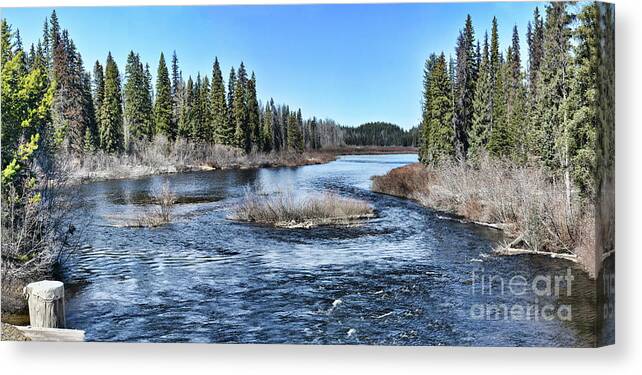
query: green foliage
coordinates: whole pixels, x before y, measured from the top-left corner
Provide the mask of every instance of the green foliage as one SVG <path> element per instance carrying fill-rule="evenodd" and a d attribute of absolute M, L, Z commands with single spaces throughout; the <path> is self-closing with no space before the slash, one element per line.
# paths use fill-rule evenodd
<path fill-rule="evenodd" d="M 232 143 L 233 131 L 228 120 L 228 110 L 226 100 L 225 88 L 218 58 L 215 59 L 213 66 L 210 104 L 211 112 L 211 124 L 214 143 L 229 145 Z"/>
<path fill-rule="evenodd" d="M 428 122 L 424 125 L 424 163 L 435 163 L 448 158 L 454 156 L 454 130 L 452 124 L 453 108 L 451 95 L 452 89 L 450 80 L 446 66 L 446 61 L 443 52 L 437 60 L 431 74 L 429 94 L 430 98 L 427 118 Z"/>
<path fill-rule="evenodd" d="M 473 104 L 473 118 L 471 131 L 469 135 L 470 145 L 468 156 L 473 160 L 477 160 L 480 155 L 486 148 L 492 127 L 493 109 L 493 87 L 491 77 L 491 68 L 489 54 L 488 36 L 486 35 L 484 41 L 484 45 L 480 61 L 479 72 Z"/>
<path fill-rule="evenodd" d="M 251 137 L 248 119 L 248 111 L 246 90 L 247 88 L 247 74 L 243 63 L 241 63 L 236 80 L 232 105 L 232 115 L 235 132 L 234 135 L 234 145 L 237 147 L 249 152 L 251 145 Z"/>
<path fill-rule="evenodd" d="M 119 152 L 123 150 L 124 143 L 123 128 L 123 119 L 121 95 L 121 85 L 119 72 L 116 64 L 112 57 L 111 53 L 109 53 L 107 59 L 105 67 L 104 88 L 104 96 L 100 116 L 100 148 L 108 152 Z"/>
<path fill-rule="evenodd" d="M 132 51 L 128 56 L 125 72 L 124 99 L 124 118 L 127 131 L 128 130 L 130 139 L 150 139 L 153 135 L 153 126 L 151 98 L 144 68 L 139 56 Z"/>
<path fill-rule="evenodd" d="M 263 150 L 263 143 L 260 120 L 259 107 L 256 90 L 256 78 L 253 72 L 250 79 L 247 83 L 246 99 L 247 103 L 247 117 L 250 134 L 250 140 L 252 145 L 256 146 L 257 150 Z"/>
<path fill-rule="evenodd" d="M 288 126 L 287 145 L 288 150 L 300 152 L 303 151 L 304 146 L 303 141 L 302 130 L 296 115 L 295 113 L 290 113 L 288 117 L 287 126 Z"/>
<path fill-rule="evenodd" d="M 453 83 L 454 99 L 454 145 L 457 158 L 461 160 L 465 159 L 468 153 L 469 143 L 468 135 L 473 122 L 473 102 L 478 71 L 477 58 L 474 48 L 474 30 L 472 24 L 472 20 L 469 14 L 466 20 L 465 27 L 459 36 L 456 48 L 457 62 L 455 72 L 455 80 Z"/>
<path fill-rule="evenodd" d="M 55 84 L 50 85 L 45 72 L 39 69 L 35 69 L 27 73 L 24 67 L 23 51 L 20 51 L 9 60 L 3 64 L 1 74 L 1 84 L 2 146 L 2 185 L 13 184 L 17 186 L 22 186 L 21 181 L 29 177 L 27 165 L 32 161 L 42 142 L 41 134 L 45 134 L 50 126 L 51 114 Z"/>
<path fill-rule="evenodd" d="M 346 145 L 363 146 L 415 146 L 414 134 L 410 131 L 405 130 L 394 124 L 383 122 L 370 122 L 354 127 L 341 127 L 344 137 L 344 141 Z"/>
<path fill-rule="evenodd" d="M 154 118 L 157 134 L 161 134 L 171 139 L 175 137 L 177 132 L 172 121 L 172 108 L 171 85 L 168 71 L 163 53 L 161 53 L 157 72 L 156 91 L 154 107 Z"/>

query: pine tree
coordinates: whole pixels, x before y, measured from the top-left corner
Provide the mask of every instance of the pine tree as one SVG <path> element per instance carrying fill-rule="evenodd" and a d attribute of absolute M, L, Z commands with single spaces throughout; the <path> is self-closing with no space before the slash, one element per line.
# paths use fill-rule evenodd
<path fill-rule="evenodd" d="M 261 137 L 263 141 L 263 152 L 271 152 L 274 148 L 274 103 L 271 98 L 270 101 L 266 104 L 263 116 L 262 127 L 262 135 Z"/>
<path fill-rule="evenodd" d="M 571 176 L 583 197 L 595 198 L 596 152 L 598 121 L 598 81 L 600 66 L 600 9 L 598 3 L 590 3 L 584 7 L 578 15 L 579 24 L 575 32 L 576 42 L 574 49 L 574 69 L 570 87 L 568 106 L 572 114 L 569 124 L 569 149 L 571 169 Z"/>
<path fill-rule="evenodd" d="M 297 117 L 296 113 L 290 113 L 288 117 L 287 125 L 288 127 L 287 147 L 289 151 L 303 152 L 303 138 Z"/>
<path fill-rule="evenodd" d="M 195 100 L 194 94 L 195 92 L 193 79 L 190 75 L 184 88 L 184 97 L 181 106 L 182 110 L 181 119 L 179 122 L 178 132 L 178 136 L 184 139 L 188 139 L 192 138 L 194 132 L 194 128 L 196 128 L 196 113 L 194 104 Z"/>
<path fill-rule="evenodd" d="M 506 63 L 500 53 L 500 68 L 496 76 L 493 97 L 494 106 L 493 109 L 493 123 L 488 142 L 487 149 L 490 155 L 500 158 L 508 158 L 513 155 L 515 141 L 515 137 L 509 122 L 507 112 L 508 79 L 511 73 L 511 66 L 510 61 Z M 507 54 L 509 57 L 512 53 L 510 47 Z"/>
<path fill-rule="evenodd" d="M 235 93 L 234 93 L 236 85 L 236 76 L 235 69 L 232 67 L 230 70 L 228 81 L 227 103 L 228 109 L 228 128 L 231 132 L 231 136 L 226 144 L 226 145 L 235 146 L 235 137 L 236 125 L 234 120 L 233 107 Z"/>
<path fill-rule="evenodd" d="M 126 138 L 131 137 L 131 139 L 151 139 L 153 134 L 152 125 L 152 112 L 149 106 L 149 94 L 146 73 L 138 55 L 130 50 L 125 70 L 124 101 L 124 115 L 125 127 L 128 132 Z"/>
<path fill-rule="evenodd" d="M 94 66 L 93 73 L 93 83 L 92 87 L 93 91 L 93 99 L 94 107 L 96 115 L 96 124 L 97 129 L 96 138 L 96 146 L 100 148 L 100 137 L 101 121 L 102 105 L 104 97 L 104 71 L 102 66 L 99 61 L 96 61 Z"/>
<path fill-rule="evenodd" d="M 259 112 L 259 106 L 256 91 L 256 78 L 254 72 L 253 72 L 250 79 L 247 83 L 247 90 L 246 94 L 247 98 L 248 124 L 251 140 L 251 148 L 255 148 L 258 150 L 263 150 L 263 145 Z"/>
<path fill-rule="evenodd" d="M 229 126 L 228 113 L 227 109 L 225 88 L 219 63 L 217 58 L 215 58 L 212 71 L 212 79 L 210 105 L 211 109 L 211 122 L 213 138 L 214 142 L 218 144 L 231 144 L 233 134 L 232 130 Z"/>
<path fill-rule="evenodd" d="M 469 144 L 468 135 L 469 131 L 472 126 L 473 114 L 473 102 L 477 69 L 475 52 L 474 47 L 474 32 L 472 24 L 472 20 L 469 15 L 466 20 L 465 28 L 460 34 L 458 40 L 456 49 L 457 57 L 455 80 L 453 84 L 455 95 L 454 127 L 455 133 L 455 149 L 456 157 L 460 160 L 464 160 L 467 155 Z"/>
<path fill-rule="evenodd" d="M 528 73 L 529 89 L 532 97 L 535 95 L 537 88 L 537 75 L 538 75 L 543 54 L 544 29 L 543 25 L 543 21 L 540 16 L 538 7 L 536 7 L 533 16 L 533 23 L 528 22 L 527 39 L 529 52 Z"/>
<path fill-rule="evenodd" d="M 507 92 L 507 118 L 514 140 L 511 157 L 514 161 L 521 162 L 525 161 L 527 157 L 527 146 L 526 148 L 527 133 L 525 124 L 526 120 L 526 88 L 524 85 L 524 79 L 521 66 L 520 43 L 517 27 L 514 25 L 508 65 Z"/>
<path fill-rule="evenodd" d="M 535 108 L 536 113 L 530 117 L 535 120 L 531 130 L 533 142 L 531 149 L 539 158 L 543 164 L 553 172 L 559 172 L 563 177 L 565 182 L 567 198 L 567 204 L 570 205 L 571 184 L 570 177 L 570 143 L 567 125 L 570 119 L 567 102 L 570 85 L 569 77 L 571 58 L 571 27 L 572 17 L 567 11 L 567 4 L 562 2 L 554 2 L 547 5 L 543 48 L 544 52 L 539 74 Z"/>
<path fill-rule="evenodd" d="M 422 133 L 421 142 L 419 150 L 419 160 L 425 163 L 427 154 L 427 145 L 422 142 L 429 138 L 427 133 L 429 129 L 428 125 L 430 122 L 430 80 L 432 75 L 432 71 L 437 61 L 437 55 L 433 53 L 425 60 L 423 75 L 423 88 L 422 111 L 421 133 Z"/>
<path fill-rule="evenodd" d="M 172 123 L 172 108 L 171 85 L 169 74 L 165 61 L 163 53 L 161 51 L 157 74 L 156 89 L 154 108 L 154 117 L 157 134 L 161 134 L 172 140 L 176 135 L 176 130 Z"/>
<path fill-rule="evenodd" d="M 180 77 L 180 73 L 176 51 L 174 51 L 172 57 L 172 63 L 171 70 L 172 74 L 171 81 L 171 87 L 172 109 L 172 128 L 176 128 L 179 120 L 180 104 L 180 92 L 182 83 Z"/>
<path fill-rule="evenodd" d="M 82 59 L 69 35 L 67 30 L 63 30 L 60 36 L 54 36 L 54 40 L 57 40 L 55 49 L 53 53 L 52 72 L 52 80 L 56 82 L 56 88 L 52 110 L 53 126 L 56 132 L 57 142 L 67 151 L 78 154 L 84 150 L 86 127 L 93 128 L 95 120 L 92 101 L 88 99 L 86 83 L 86 73 L 84 69 Z"/>
<path fill-rule="evenodd" d="M 478 78 L 476 86 L 475 97 L 473 103 L 473 122 L 470 134 L 470 142 L 469 157 L 476 160 L 486 148 L 490 134 L 492 130 L 493 90 L 491 79 L 491 71 L 488 38 L 486 33 L 484 40 L 484 46 L 482 52 Z"/>
<path fill-rule="evenodd" d="M 13 59 L 13 51 L 11 39 L 12 34 L 11 27 L 5 19 L 1 19 L 0 22 L 0 66 L 3 66 L 11 60 Z"/>
<path fill-rule="evenodd" d="M 424 143 L 425 147 L 424 164 L 437 163 L 440 161 L 454 156 L 454 149 L 453 145 L 454 137 L 454 130 L 452 124 L 453 111 L 451 93 L 451 84 L 446 65 L 445 55 L 442 53 L 437 60 L 433 68 L 430 80 L 429 121 L 424 132 Z"/>
<path fill-rule="evenodd" d="M 197 81 L 196 93 L 198 109 L 198 127 L 196 137 L 196 139 L 207 142 L 213 142 L 213 134 L 211 130 L 210 120 L 211 116 L 210 100 L 210 87 L 209 78 L 206 76 L 201 79 L 199 74 Z"/>
<path fill-rule="evenodd" d="M 102 149 L 108 152 L 120 152 L 123 148 L 123 120 L 121 96 L 121 86 L 120 78 L 117 66 L 109 52 L 105 66 L 104 89 L 104 96 L 101 108 L 100 121 L 101 126 L 100 131 L 100 144 Z"/>
<path fill-rule="evenodd" d="M 234 136 L 235 146 L 249 152 L 251 148 L 251 137 L 248 120 L 248 111 L 246 89 L 247 91 L 247 74 L 243 63 L 239 66 L 234 92 L 234 96 L 232 110 L 232 114 L 234 122 L 235 130 Z"/>

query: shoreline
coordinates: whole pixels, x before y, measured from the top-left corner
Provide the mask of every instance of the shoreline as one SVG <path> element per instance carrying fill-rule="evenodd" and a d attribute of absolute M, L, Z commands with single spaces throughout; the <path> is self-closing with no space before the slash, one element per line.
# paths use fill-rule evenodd
<path fill-rule="evenodd" d="M 417 153 L 417 148 L 413 147 L 381 146 L 349 146 L 341 148 L 309 151 L 298 154 L 285 152 L 281 153 L 261 153 L 235 157 L 237 159 L 226 163 L 215 163 L 204 161 L 202 163 L 194 164 L 166 163 L 162 165 L 152 166 L 144 162 L 136 163 L 120 162 L 117 168 L 107 167 L 94 169 L 85 167 L 82 160 L 71 160 L 72 170 L 70 174 L 70 180 L 72 184 L 81 184 L 102 181 L 132 179 L 154 176 L 160 176 L 192 172 L 226 170 L 244 170 L 264 168 L 291 168 L 312 165 L 325 164 L 336 160 L 339 156 L 350 155 L 383 155 Z M 127 155 L 114 157 L 126 159 Z"/>
<path fill-rule="evenodd" d="M 596 275 L 590 267 L 591 259 L 582 253 L 582 249 L 566 250 L 542 250 L 532 247 L 521 232 L 517 222 L 501 221 L 491 222 L 479 219 L 484 209 L 491 205 L 487 202 L 479 203 L 480 207 L 469 207 L 474 205 L 469 202 L 452 202 L 461 198 L 449 191 L 447 187 L 440 185 L 436 182 L 438 173 L 425 167 L 420 163 L 415 163 L 396 168 L 381 176 L 372 176 L 372 191 L 378 193 L 412 201 L 423 207 L 445 215 L 441 218 L 448 220 L 454 220 L 464 223 L 472 224 L 500 231 L 505 235 L 507 241 L 498 244 L 493 250 L 494 254 L 503 256 L 528 255 L 546 256 L 555 259 L 562 259 L 578 265 L 592 280 Z M 447 196 L 446 202 L 440 202 L 438 198 L 430 197 L 434 195 L 442 194 Z"/>

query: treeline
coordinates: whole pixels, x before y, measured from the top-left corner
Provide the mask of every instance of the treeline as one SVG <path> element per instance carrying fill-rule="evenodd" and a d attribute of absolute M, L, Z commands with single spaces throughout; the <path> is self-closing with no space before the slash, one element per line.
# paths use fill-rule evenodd
<path fill-rule="evenodd" d="M 526 60 L 520 53 L 520 39 L 517 26 L 513 28 L 511 45 L 503 51 L 499 44 L 497 18 L 493 19 L 489 38 L 487 33 L 480 40 L 476 38 L 471 17 L 468 16 L 456 42 L 456 57 L 447 62 L 444 53 L 432 54 L 425 62 L 423 89 L 420 159 L 428 165 L 446 159 L 455 159 L 472 163 L 482 154 L 513 161 L 519 164 L 531 163 L 544 166 L 552 175 L 563 178 L 569 198 L 572 184 L 586 197 L 594 197 L 598 164 L 612 163 L 613 135 L 609 128 L 613 123 L 613 92 L 614 60 L 614 13 L 612 4 L 586 3 L 575 14 L 567 2 L 552 2 L 546 6 L 544 18 L 536 7 L 526 33 L 529 54 Z M 598 142 L 608 143 L 605 155 L 596 155 Z"/>
<path fill-rule="evenodd" d="M 409 130 L 405 130 L 394 124 L 383 122 L 369 122 L 356 127 L 340 127 L 343 134 L 343 140 L 346 145 L 363 146 L 416 146 L 418 139 L 418 128 L 413 128 Z"/>
<path fill-rule="evenodd" d="M 56 12 L 54 11 L 44 23 L 42 38 L 28 48 L 24 48 L 18 29 L 14 33 L 6 20 L 2 19 L 2 46 L 3 102 L 9 103 L 15 100 L 18 108 L 3 105 L 2 154 L 3 167 L 7 165 L 25 143 L 29 136 L 37 134 L 39 139 L 29 146 L 60 150 L 77 155 L 99 151 L 110 153 L 127 152 L 132 143 L 149 140 L 162 135 L 170 140 L 185 139 L 196 142 L 207 142 L 239 148 L 247 152 L 296 151 L 341 145 L 341 132 L 332 120 L 304 119 L 301 110 L 277 104 L 271 99 L 263 105 L 257 98 L 257 77 L 243 65 L 231 69 L 225 82 L 218 59 L 213 62 L 211 76 L 198 74 L 184 78 L 175 51 L 169 64 L 161 52 L 156 71 L 156 79 L 153 84 L 150 65 L 141 61 L 140 56 L 131 50 L 122 72 L 109 52 L 104 63 L 96 60 L 91 73 L 85 70 L 83 60 L 67 30 L 61 28 Z M 19 96 L 8 97 L 22 89 L 35 89 L 33 96 L 45 100 L 37 107 L 41 114 L 31 135 L 21 123 L 35 107 L 36 103 Z"/>

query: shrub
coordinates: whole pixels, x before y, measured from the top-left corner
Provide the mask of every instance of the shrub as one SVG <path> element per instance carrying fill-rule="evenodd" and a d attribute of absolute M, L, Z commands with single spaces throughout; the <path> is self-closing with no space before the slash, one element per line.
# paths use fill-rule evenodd
<path fill-rule="evenodd" d="M 308 227 L 326 224 L 344 224 L 355 220 L 373 217 L 374 212 L 371 206 L 366 202 L 354 199 L 342 197 L 332 193 L 304 196 L 296 196 L 289 192 L 278 192 L 271 195 L 260 194 L 253 192 L 247 192 L 240 204 L 236 208 L 231 218 L 236 220 L 290 227 Z"/>
<path fill-rule="evenodd" d="M 573 192 L 571 202 L 567 201 L 564 184 L 547 174 L 543 169 L 530 166 L 520 166 L 508 161 L 493 160 L 482 158 L 477 167 L 455 162 L 447 162 L 428 167 L 418 163 L 395 169 L 383 176 L 373 177 L 373 191 L 413 199 L 425 206 L 462 216 L 471 221 L 483 223 L 502 224 L 510 236 L 516 239 L 510 246 L 519 246 L 538 251 L 578 255 L 578 261 L 591 273 L 593 265 L 594 239 L 594 217 L 592 205 Z"/>

